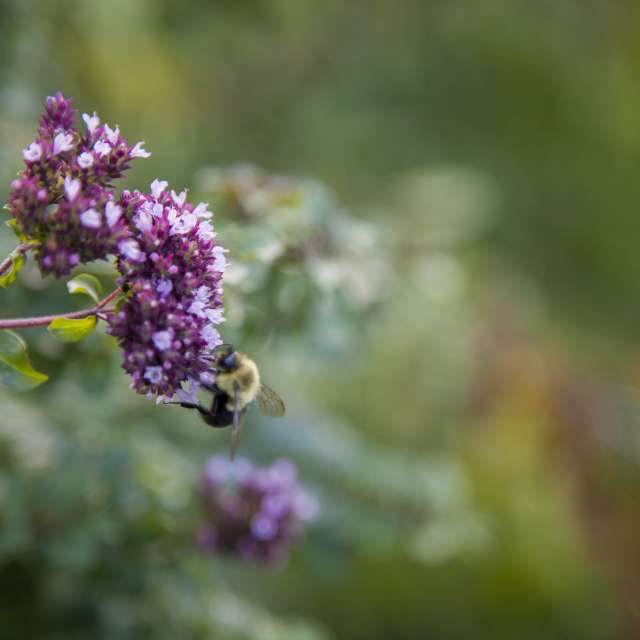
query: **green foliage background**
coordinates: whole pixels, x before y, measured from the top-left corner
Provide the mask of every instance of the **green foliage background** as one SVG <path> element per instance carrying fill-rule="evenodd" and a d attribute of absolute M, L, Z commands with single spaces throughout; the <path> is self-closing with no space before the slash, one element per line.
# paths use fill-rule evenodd
<path fill-rule="evenodd" d="M 127 184 L 141 188 L 157 177 L 214 203 L 219 238 L 231 249 L 225 336 L 256 356 L 267 380 L 287 399 L 288 417 L 280 423 L 249 415 L 242 451 L 259 461 L 291 456 L 323 510 L 286 567 L 266 571 L 198 555 L 192 543 L 198 516 L 195 488 L 204 459 L 227 448 L 225 436 L 206 429 L 186 411 L 156 406 L 129 391 L 113 341 L 100 331 L 79 344 L 62 344 L 41 330 L 24 331 L 34 364 L 51 377 L 49 383 L 29 394 L 0 394 L 0 636 L 11 638 L 423 639 L 634 638 L 640 633 L 640 505 L 637 317 L 640 132 L 640 7 L 630 0 L 542 0 L 311 2 L 307 0 L 58 0 L 0 0 L 0 175 L 4 200 L 45 96 L 61 89 L 82 111 L 93 111 L 154 153 L 132 170 Z M 29 262 L 13 285 L 0 293 L 0 317 L 42 314 L 81 306 L 62 284 L 42 280 Z M 14 245 L 7 228 L 0 235 L 3 257 Z M 109 285 L 110 269 L 97 266 L 93 272 Z M 259 169 L 223 169 L 249 163 Z"/>

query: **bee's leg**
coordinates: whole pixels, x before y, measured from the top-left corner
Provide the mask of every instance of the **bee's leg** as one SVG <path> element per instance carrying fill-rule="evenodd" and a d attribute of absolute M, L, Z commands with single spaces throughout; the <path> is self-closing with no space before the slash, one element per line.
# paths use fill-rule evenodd
<path fill-rule="evenodd" d="M 211 384 L 208 384 L 204 382 L 200 381 L 199 382 L 200 386 L 207 391 L 208 391 L 215 394 L 220 393 L 219 389 L 215 386 L 215 383 Z"/>
<path fill-rule="evenodd" d="M 230 457 L 233 462 L 238 444 L 240 418 L 239 403 L 239 384 L 234 381 L 233 388 L 234 393 L 233 402 L 233 416 L 231 429 L 230 450 Z"/>
<path fill-rule="evenodd" d="M 206 419 L 212 416 L 211 412 L 206 408 L 198 404 L 189 402 L 168 402 L 164 404 L 171 404 L 178 405 L 184 408 L 192 409 L 196 409 L 202 416 L 202 417 Z"/>
<path fill-rule="evenodd" d="M 224 413 L 219 414 L 200 405 L 195 403 L 185 402 L 168 402 L 164 404 L 175 404 L 190 409 L 196 409 L 200 414 L 206 424 L 214 428 L 223 428 L 229 426 L 231 423 L 231 414 L 227 415 Z"/>

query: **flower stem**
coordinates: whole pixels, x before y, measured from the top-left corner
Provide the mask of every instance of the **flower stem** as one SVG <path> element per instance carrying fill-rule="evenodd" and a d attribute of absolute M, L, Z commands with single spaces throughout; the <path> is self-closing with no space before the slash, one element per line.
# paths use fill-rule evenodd
<path fill-rule="evenodd" d="M 0 276 L 4 274 L 11 266 L 13 262 L 13 257 L 18 253 L 25 254 L 28 250 L 32 248 L 38 244 L 37 242 L 26 242 L 18 245 L 0 264 Z"/>
<path fill-rule="evenodd" d="M 42 316 L 26 318 L 8 319 L 0 320 L 0 330 L 4 329 L 27 328 L 45 326 L 49 325 L 52 321 L 59 318 L 70 319 L 80 319 L 95 315 L 99 315 L 98 312 L 120 295 L 121 289 L 117 288 L 99 302 L 94 307 L 78 311 Z"/>

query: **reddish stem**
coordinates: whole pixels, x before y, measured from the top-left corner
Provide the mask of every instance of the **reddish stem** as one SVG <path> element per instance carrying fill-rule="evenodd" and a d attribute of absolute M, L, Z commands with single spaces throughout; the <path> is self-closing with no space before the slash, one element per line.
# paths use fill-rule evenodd
<path fill-rule="evenodd" d="M 26 242 L 18 245 L 0 264 L 0 275 L 2 275 L 11 267 L 13 260 L 14 254 L 19 253 L 25 254 L 30 248 L 34 247 L 38 243 L 32 242 Z"/>
<path fill-rule="evenodd" d="M 5 329 L 25 328 L 46 326 L 54 320 L 59 318 L 70 319 L 80 319 L 99 314 L 97 313 L 120 295 L 121 289 L 117 288 L 104 298 L 95 306 L 88 309 L 72 312 L 27 318 L 8 319 L 0 320 L 0 330 Z"/>

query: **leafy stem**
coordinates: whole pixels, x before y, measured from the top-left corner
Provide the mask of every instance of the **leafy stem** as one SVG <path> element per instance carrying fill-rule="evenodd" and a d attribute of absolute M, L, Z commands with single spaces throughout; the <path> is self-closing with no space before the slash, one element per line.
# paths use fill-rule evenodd
<path fill-rule="evenodd" d="M 28 250 L 38 245 L 39 242 L 33 241 L 31 242 L 25 242 L 18 245 L 14 248 L 11 252 L 0 264 L 0 276 L 10 269 L 14 263 L 17 256 L 20 255 L 24 256 Z"/>
<path fill-rule="evenodd" d="M 122 292 L 120 288 L 117 288 L 91 308 L 77 311 L 50 315 L 25 318 L 7 319 L 0 319 L 0 330 L 7 329 L 27 328 L 34 327 L 47 326 L 53 321 L 57 319 L 65 319 L 70 320 L 86 318 L 90 316 L 95 316 L 104 318 L 103 314 L 98 313 L 102 310 L 110 303 L 114 301 Z"/>

